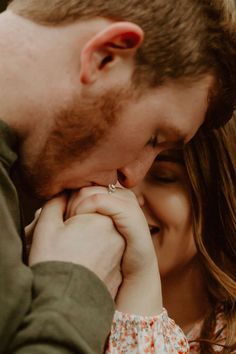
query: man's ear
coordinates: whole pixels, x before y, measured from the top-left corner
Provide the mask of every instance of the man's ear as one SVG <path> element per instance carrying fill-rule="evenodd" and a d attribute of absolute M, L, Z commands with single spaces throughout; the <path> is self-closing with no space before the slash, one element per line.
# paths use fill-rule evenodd
<path fill-rule="evenodd" d="M 118 58 L 123 59 L 134 56 L 137 50 L 142 43 L 144 35 L 142 29 L 136 24 L 128 22 L 116 22 L 109 25 L 106 29 L 101 31 L 90 39 L 83 48 L 81 54 L 81 62 L 80 79 L 82 83 L 87 84 L 91 83 L 97 80 L 104 71 L 110 68 L 114 65 Z"/>

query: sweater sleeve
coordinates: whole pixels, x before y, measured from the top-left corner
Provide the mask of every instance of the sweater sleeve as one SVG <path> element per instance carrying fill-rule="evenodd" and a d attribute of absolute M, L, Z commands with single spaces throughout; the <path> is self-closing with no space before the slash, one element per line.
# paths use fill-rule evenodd
<path fill-rule="evenodd" d="M 65 354 L 74 353 L 103 353 L 105 344 L 110 328 L 114 311 L 113 310 L 114 305 L 109 293 L 98 277 L 86 268 L 68 263 L 54 262 L 48 262 L 35 265 L 32 270 L 34 276 L 32 302 L 30 310 L 25 316 L 12 342 L 9 353 L 14 354 L 24 354 L 28 353 L 41 354 L 57 354 L 61 353 Z"/>
<path fill-rule="evenodd" d="M 173 320 L 168 317 L 167 311 L 163 308 L 163 312 L 159 315 L 151 317 L 146 317 L 135 315 L 126 314 L 116 311 L 114 316 L 107 350 L 105 354 L 113 354 L 124 353 L 135 354 L 154 353 L 158 354 L 162 353 L 175 354 L 185 354 L 189 353 L 189 347 L 187 339 L 181 329 L 177 326 Z"/>

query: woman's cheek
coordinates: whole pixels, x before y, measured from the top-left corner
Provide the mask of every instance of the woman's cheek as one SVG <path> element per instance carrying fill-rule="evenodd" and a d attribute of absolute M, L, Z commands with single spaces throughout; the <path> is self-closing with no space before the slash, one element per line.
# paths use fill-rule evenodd
<path fill-rule="evenodd" d="M 156 196 L 155 211 L 157 218 L 165 224 L 170 227 L 178 227 L 186 223 L 189 223 L 189 219 L 191 218 L 191 203 L 187 193 L 182 190 L 178 190 L 173 188 L 165 189 L 167 190 L 160 189 L 157 191 Z"/>

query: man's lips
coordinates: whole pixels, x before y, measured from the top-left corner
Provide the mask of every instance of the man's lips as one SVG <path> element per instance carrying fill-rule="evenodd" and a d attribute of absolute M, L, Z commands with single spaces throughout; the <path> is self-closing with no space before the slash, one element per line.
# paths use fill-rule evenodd
<path fill-rule="evenodd" d="M 159 227 L 155 225 L 150 225 L 149 223 L 149 229 L 152 236 L 160 232 L 160 227 Z"/>

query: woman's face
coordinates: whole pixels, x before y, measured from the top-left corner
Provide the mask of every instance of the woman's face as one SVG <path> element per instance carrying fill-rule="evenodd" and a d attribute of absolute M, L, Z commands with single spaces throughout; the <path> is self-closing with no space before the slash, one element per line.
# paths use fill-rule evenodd
<path fill-rule="evenodd" d="M 180 271 L 192 260 L 196 253 L 196 249 L 193 236 L 190 192 L 189 183 L 181 154 L 181 151 L 173 150 L 169 150 L 160 154 L 152 166 L 147 176 L 138 186 L 133 189 L 138 198 L 147 219 L 153 239 L 155 249 L 159 264 L 160 272 L 162 277 L 168 276 Z"/>

